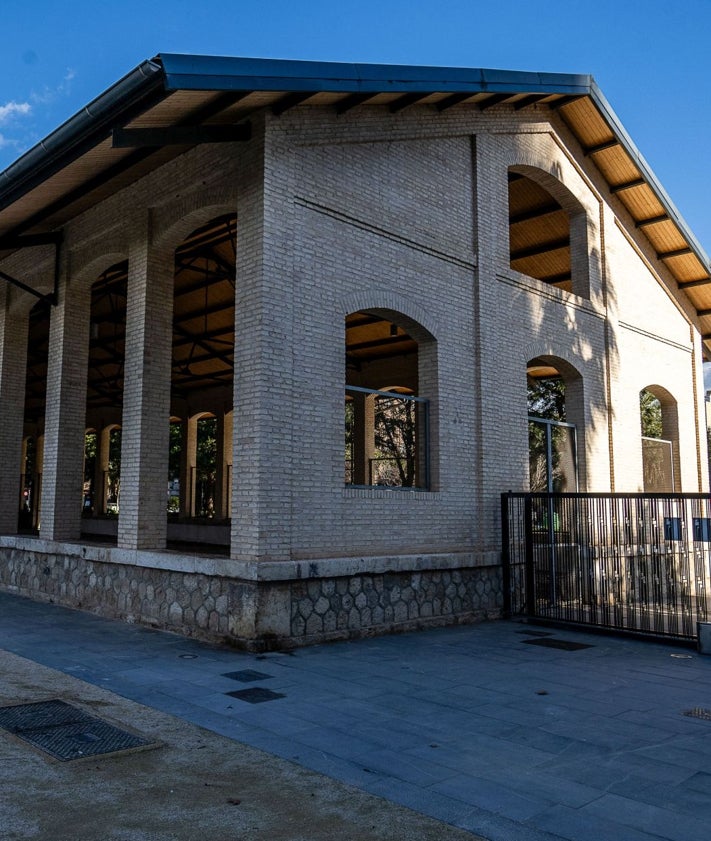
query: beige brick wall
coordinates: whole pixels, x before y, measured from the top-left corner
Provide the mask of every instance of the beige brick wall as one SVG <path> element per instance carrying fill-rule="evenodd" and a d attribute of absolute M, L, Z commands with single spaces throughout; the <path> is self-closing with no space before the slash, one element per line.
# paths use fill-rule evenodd
<path fill-rule="evenodd" d="M 71 278 L 81 276 L 84 287 L 119 258 L 131 258 L 130 322 L 153 350 L 167 286 L 165 264 L 181 236 L 226 209 L 238 212 L 235 367 L 232 556 L 235 562 L 469 552 L 490 560 L 499 551 L 499 492 L 523 489 L 527 484 L 526 362 L 543 354 L 571 365 L 583 378 L 579 402 L 582 488 L 636 490 L 641 484 L 638 389 L 653 382 L 667 389 L 678 402 L 682 489 L 706 488 L 705 451 L 697 452 L 695 406 L 701 394 L 699 339 L 693 313 L 678 306 L 667 292 L 675 285 L 595 169 L 555 114 L 529 107 L 518 113 L 504 106 L 480 112 L 459 106 L 444 113 L 418 106 L 393 116 L 380 108 L 361 108 L 339 117 L 328 109 L 301 107 L 278 117 L 256 115 L 250 143 L 197 147 L 121 191 L 65 226 L 67 264 L 61 301 L 70 301 Z M 431 398 L 434 484 L 428 492 L 343 487 L 344 318 L 351 311 L 374 308 L 404 314 L 436 338 L 436 352 L 422 351 L 420 395 Z M 507 168 L 535 168 L 560 182 L 586 211 L 587 228 L 574 237 L 574 259 L 584 263 L 582 294 L 568 294 L 510 270 L 508 253 Z M 78 497 L 74 495 L 83 421 L 80 392 L 85 374 L 86 304 L 77 287 L 77 305 L 60 305 L 53 315 L 49 394 L 62 405 L 48 413 L 44 463 L 53 483 L 43 524 L 46 537 L 76 537 Z M 141 507 L 158 486 L 165 459 L 159 452 L 167 435 L 166 359 L 157 360 L 153 375 L 139 347 L 131 356 L 123 423 L 126 476 L 139 477 L 122 513 L 121 546 L 159 548 L 166 537 L 159 508 Z M 35 269 L 23 254 L 2 265 L 48 277 L 45 264 Z"/>

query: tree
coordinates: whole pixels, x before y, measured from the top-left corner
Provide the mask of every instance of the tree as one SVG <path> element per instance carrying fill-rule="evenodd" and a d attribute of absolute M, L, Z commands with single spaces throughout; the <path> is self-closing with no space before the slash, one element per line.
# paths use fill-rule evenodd
<path fill-rule="evenodd" d="M 380 396 L 376 399 L 374 425 L 376 457 L 382 459 L 382 463 L 378 467 L 378 481 L 373 483 L 395 486 L 414 487 L 416 480 L 417 452 L 416 419 L 416 404 L 412 399 Z"/>
<path fill-rule="evenodd" d="M 640 406 L 641 426 L 642 436 L 650 438 L 662 438 L 663 433 L 662 412 L 661 404 L 657 397 L 650 391 L 645 389 L 640 392 Z"/>
<path fill-rule="evenodd" d="M 527 376 L 528 396 L 528 415 L 561 422 L 566 422 L 565 399 L 565 383 L 561 376 L 551 376 L 539 378 Z"/>

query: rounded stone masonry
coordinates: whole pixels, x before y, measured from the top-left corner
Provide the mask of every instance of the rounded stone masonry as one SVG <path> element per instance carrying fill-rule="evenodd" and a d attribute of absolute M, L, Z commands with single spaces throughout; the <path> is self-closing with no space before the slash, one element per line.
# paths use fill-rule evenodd
<path fill-rule="evenodd" d="M 502 608 L 502 587 L 500 567 L 494 565 L 442 570 L 421 569 L 362 574 L 348 570 L 346 574 L 286 579 L 246 580 L 222 574 L 211 574 L 149 566 L 148 561 L 179 563 L 174 556 L 146 553 L 140 565 L 113 561 L 111 548 L 96 548 L 92 554 L 63 543 L 50 551 L 27 550 L 18 546 L 0 545 L 0 589 L 89 611 L 104 616 L 255 650 L 290 648 L 327 641 L 498 618 Z M 313 572 L 327 572 L 328 564 Z"/>

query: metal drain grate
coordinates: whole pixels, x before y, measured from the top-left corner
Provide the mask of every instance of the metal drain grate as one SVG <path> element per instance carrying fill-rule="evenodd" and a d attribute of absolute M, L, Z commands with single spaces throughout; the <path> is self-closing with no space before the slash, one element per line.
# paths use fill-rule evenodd
<path fill-rule="evenodd" d="M 286 697 L 284 694 L 275 692 L 269 689 L 257 687 L 234 691 L 226 693 L 227 695 L 253 704 L 265 702 Z"/>
<path fill-rule="evenodd" d="M 683 716 L 691 717 L 704 720 L 711 721 L 711 709 L 704 708 L 698 707 L 683 712 Z"/>
<path fill-rule="evenodd" d="M 68 761 L 86 757 L 113 753 L 157 744 L 146 739 L 120 729 L 61 700 L 46 701 L 0 708 L 0 727 L 61 761 Z"/>
<path fill-rule="evenodd" d="M 222 676 L 231 679 L 244 683 L 258 681 L 272 678 L 273 676 L 254 670 L 241 670 L 223 674 Z"/>
<path fill-rule="evenodd" d="M 552 638 L 548 638 L 542 639 L 523 640 L 522 643 L 525 644 L 534 645 L 562 650 L 571 651 L 586 649 L 593 646 L 586 644 L 579 643 L 571 641 Z"/>

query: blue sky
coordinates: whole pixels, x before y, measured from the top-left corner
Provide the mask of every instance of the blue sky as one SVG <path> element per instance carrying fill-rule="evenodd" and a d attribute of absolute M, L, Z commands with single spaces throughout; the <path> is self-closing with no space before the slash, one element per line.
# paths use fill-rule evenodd
<path fill-rule="evenodd" d="M 462 66 L 592 74 L 641 151 L 707 252 L 711 252 L 711 216 L 708 199 L 711 194 L 711 105 L 711 0 L 601 0 L 597 2 L 492 0 L 252 0 L 119 0 L 113 4 L 97 0 L 0 0 L 3 49 L 0 55 L 0 170 L 140 62 L 162 51 L 280 58 Z"/>

